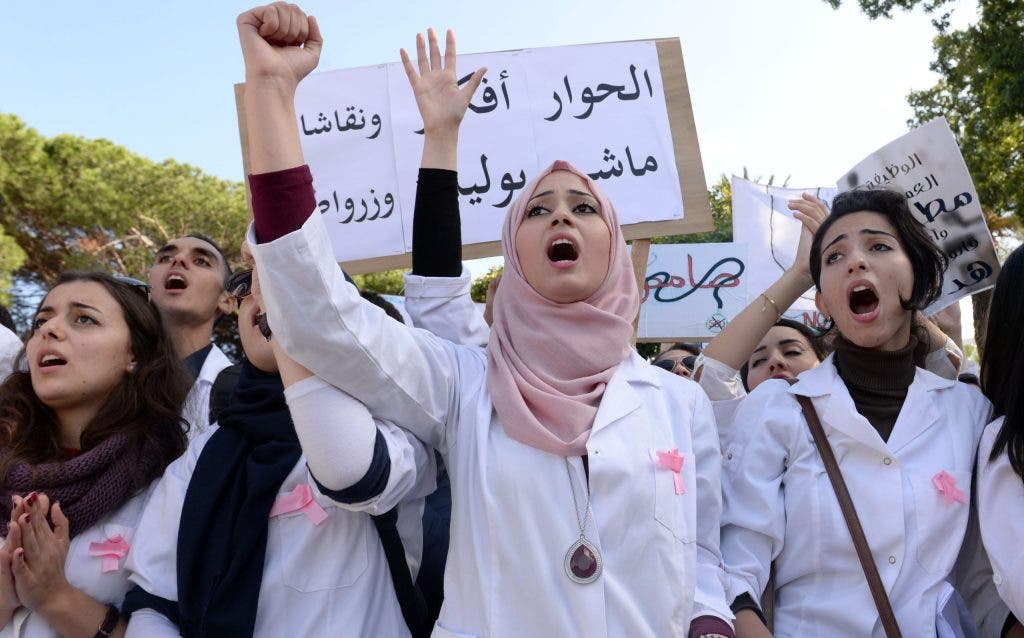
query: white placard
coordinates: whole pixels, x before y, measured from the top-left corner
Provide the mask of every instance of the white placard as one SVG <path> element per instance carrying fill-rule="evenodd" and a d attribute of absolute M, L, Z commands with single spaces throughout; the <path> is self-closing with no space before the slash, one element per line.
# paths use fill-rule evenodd
<path fill-rule="evenodd" d="M 313 174 L 318 210 L 325 215 L 335 255 L 345 255 L 350 259 L 388 255 L 401 255 L 407 251 L 400 208 L 400 181 L 396 171 L 386 66 L 376 66 L 312 74 L 300 84 L 295 101 L 304 156 Z"/>
<path fill-rule="evenodd" d="M 642 302 L 637 339 L 668 341 L 685 338 L 711 339 L 747 306 L 747 277 L 749 276 L 747 246 L 737 243 L 711 243 L 707 244 L 651 244 L 642 295 Z"/>
<path fill-rule="evenodd" d="M 925 311 L 930 315 L 971 294 L 994 286 L 1000 268 L 991 237 L 971 178 L 954 137 L 945 119 L 939 117 L 884 146 L 859 163 L 837 182 L 841 190 L 889 188 L 904 193 L 912 212 L 950 260 L 944 279 L 942 296 Z"/>
<path fill-rule="evenodd" d="M 464 82 L 477 67 L 489 68 L 461 127 L 458 163 L 463 245 L 500 241 L 501 223 L 510 202 L 533 176 L 556 159 L 566 159 L 593 177 L 615 203 L 621 224 L 683 219 L 684 211 L 656 43 L 651 41 L 585 45 L 458 56 L 458 77 Z M 319 208 L 326 215 L 337 259 L 345 261 L 402 254 L 411 250 L 411 223 L 423 140 L 422 123 L 402 65 L 393 64 L 313 74 L 300 84 L 295 101 L 303 151 L 312 170 Z"/>
<path fill-rule="evenodd" d="M 830 204 L 837 191 L 834 187 L 785 188 L 759 184 L 733 175 L 731 183 L 734 241 L 745 243 L 751 267 L 746 279 L 748 300 L 753 301 L 773 284 L 794 263 L 802 225 L 787 207 L 790 200 L 799 199 L 803 193 L 810 193 Z M 815 327 L 820 323 L 812 289 L 797 299 L 787 312 L 787 317 L 796 318 Z"/>

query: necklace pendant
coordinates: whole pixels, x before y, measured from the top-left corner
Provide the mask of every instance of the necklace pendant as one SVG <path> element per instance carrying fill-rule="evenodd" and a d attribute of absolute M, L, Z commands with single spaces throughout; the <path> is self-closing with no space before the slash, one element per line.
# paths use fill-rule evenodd
<path fill-rule="evenodd" d="M 600 576 L 602 569 L 602 558 L 596 547 L 582 535 L 570 548 L 565 555 L 564 566 L 567 576 L 573 581 L 580 584 L 588 584 L 597 580 Z"/>

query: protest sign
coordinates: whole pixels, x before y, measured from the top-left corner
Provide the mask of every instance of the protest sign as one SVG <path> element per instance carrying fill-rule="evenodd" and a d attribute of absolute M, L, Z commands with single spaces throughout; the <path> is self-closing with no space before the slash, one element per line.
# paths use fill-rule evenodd
<path fill-rule="evenodd" d="M 971 178 L 954 137 L 945 119 L 939 117 L 915 129 L 871 154 L 838 180 L 840 190 L 876 189 L 885 188 L 905 193 L 911 211 L 950 261 L 943 282 L 942 296 L 925 311 L 929 314 L 937 312 L 962 298 L 994 286 L 999 270 L 998 258 Z"/>
<path fill-rule="evenodd" d="M 747 304 L 747 246 L 737 243 L 711 243 L 707 244 L 652 244 L 647 262 L 646 275 L 641 291 L 642 299 L 638 335 L 638 342 L 655 342 L 710 339 L 724 328 Z"/>
<path fill-rule="evenodd" d="M 469 258 L 500 254 L 500 226 L 509 205 L 526 183 L 555 159 L 566 159 L 590 175 L 615 203 L 626 239 L 706 231 L 713 228 L 678 40 L 657 40 L 532 49 L 458 56 L 458 81 L 465 82 L 477 67 L 489 68 L 470 105 L 461 129 L 458 162 L 464 255 Z M 422 123 L 402 65 L 391 64 L 311 74 L 299 86 L 294 104 L 304 155 L 313 173 L 318 207 L 328 225 L 335 253 L 351 273 L 408 266 L 417 172 L 423 144 Z M 244 161 L 248 159 L 242 87 L 235 86 Z"/>
<path fill-rule="evenodd" d="M 733 175 L 731 184 L 734 241 L 746 244 L 750 267 L 746 276 L 746 289 L 749 302 L 753 301 L 773 284 L 794 262 L 802 226 L 787 206 L 790 200 L 799 199 L 803 193 L 810 193 L 830 204 L 837 191 L 834 187 L 786 188 L 759 184 Z M 814 292 L 813 288 L 799 297 L 786 313 L 787 317 L 803 322 L 812 327 L 820 327 L 824 319 L 817 311 L 814 301 Z"/>

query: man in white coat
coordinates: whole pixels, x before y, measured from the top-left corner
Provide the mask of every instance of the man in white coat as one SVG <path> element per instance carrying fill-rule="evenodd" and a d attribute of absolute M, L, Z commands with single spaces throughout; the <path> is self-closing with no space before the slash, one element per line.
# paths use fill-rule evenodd
<path fill-rule="evenodd" d="M 149 280 L 153 303 L 159 308 L 174 342 L 176 351 L 195 381 L 184 408 L 184 415 L 189 424 L 189 438 L 193 437 L 203 432 L 214 418 L 210 408 L 210 396 L 220 374 L 230 375 L 232 363 L 218 347 L 211 343 L 213 328 L 221 316 L 233 312 L 232 301 L 226 289 L 226 283 L 231 273 L 227 260 L 222 250 L 212 239 L 199 235 L 190 235 L 174 239 L 158 250 L 154 263 L 149 272 Z"/>

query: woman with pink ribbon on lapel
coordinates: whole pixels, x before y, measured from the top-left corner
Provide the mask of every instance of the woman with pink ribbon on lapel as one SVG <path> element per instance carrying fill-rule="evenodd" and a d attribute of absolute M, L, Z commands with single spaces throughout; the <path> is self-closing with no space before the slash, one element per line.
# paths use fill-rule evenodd
<path fill-rule="evenodd" d="M 614 207 L 592 180 L 566 162 L 557 161 L 535 175 L 509 210 L 501 230 L 506 269 L 494 303 L 494 321 L 487 350 L 453 343 L 389 320 L 342 279 L 313 196 L 311 175 L 303 160 L 293 103 L 295 86 L 315 65 L 278 64 L 289 58 L 289 46 L 257 47 L 255 40 L 243 43 L 248 81 L 245 94 L 254 198 L 254 225 L 248 239 L 260 271 L 263 300 L 280 347 L 303 366 L 362 402 L 376 416 L 393 422 L 442 452 L 452 481 L 451 543 L 445 575 L 445 600 L 433 636 L 677 636 L 732 635 L 718 548 L 720 454 L 708 400 L 694 383 L 648 365 L 631 348 L 632 325 L 639 306 L 638 288 Z M 442 127 L 456 131 L 469 98 L 458 89 L 453 35 L 442 58 L 435 33 L 417 39 L 417 66 L 402 52 L 428 135 Z M 425 96 L 435 100 L 437 109 L 424 111 Z"/>
<path fill-rule="evenodd" d="M 154 481 L 185 448 L 185 424 L 179 416 L 189 385 L 155 307 L 149 301 L 147 283 L 98 273 L 65 273 L 48 292 L 33 316 L 30 338 L 20 356 L 21 364 L 0 386 L 0 516 L 9 521 L 0 553 L 0 636 L 38 637 L 124 634 L 125 625 L 118 611 L 129 585 L 124 561 L 137 535 L 138 522 Z"/>

